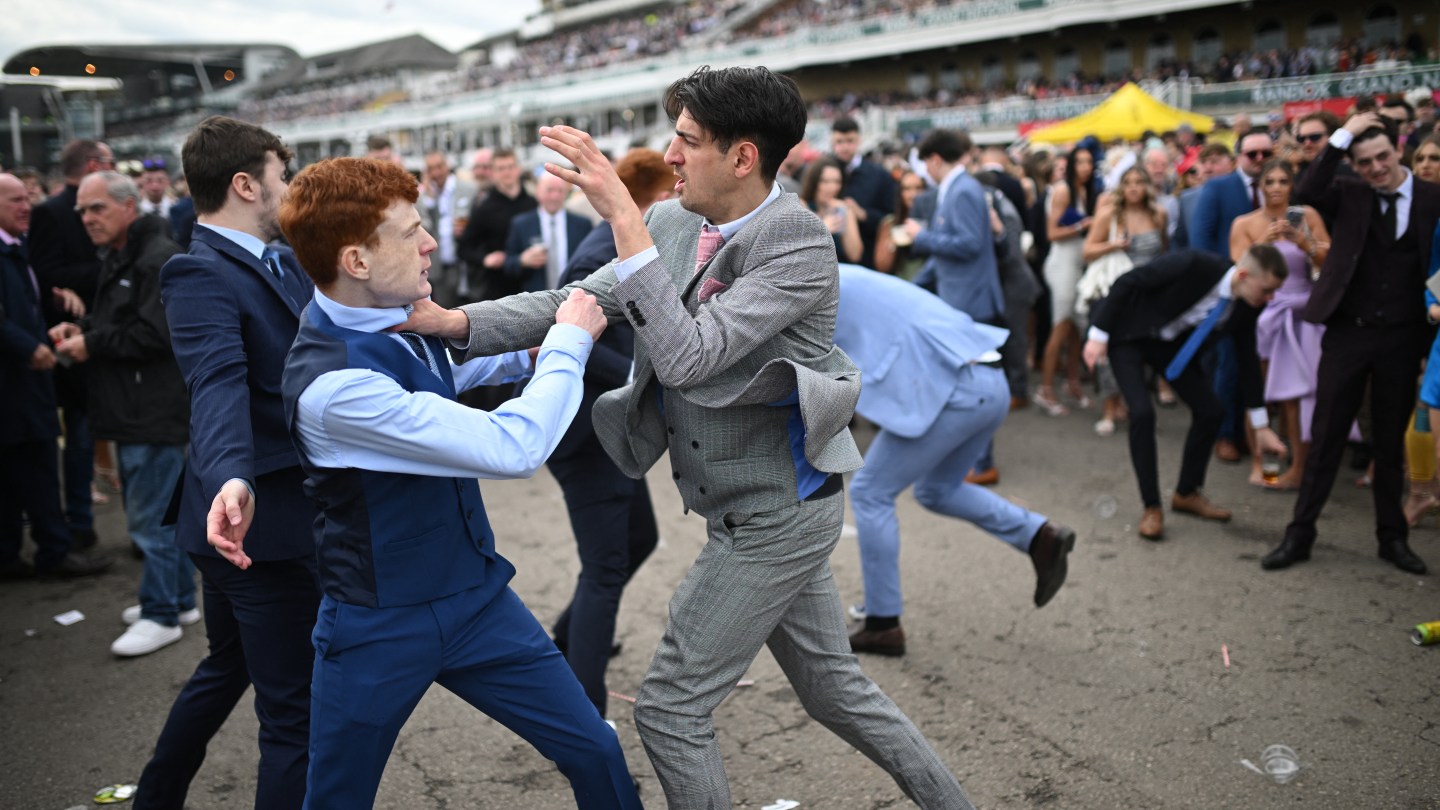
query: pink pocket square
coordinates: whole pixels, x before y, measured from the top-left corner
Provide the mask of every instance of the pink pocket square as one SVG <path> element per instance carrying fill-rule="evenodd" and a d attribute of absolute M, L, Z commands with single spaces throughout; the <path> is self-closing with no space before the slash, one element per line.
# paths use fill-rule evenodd
<path fill-rule="evenodd" d="M 703 303 L 715 295 L 726 289 L 728 285 L 713 278 L 708 278 L 704 280 L 698 293 L 698 301 Z"/>

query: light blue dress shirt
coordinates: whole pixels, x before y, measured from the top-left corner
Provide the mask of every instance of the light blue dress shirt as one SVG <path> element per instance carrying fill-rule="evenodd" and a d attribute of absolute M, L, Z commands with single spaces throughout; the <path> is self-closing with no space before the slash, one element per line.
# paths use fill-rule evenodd
<path fill-rule="evenodd" d="M 347 468 L 442 477 L 511 478 L 532 476 L 552 453 L 578 409 L 583 390 L 583 369 L 594 343 L 588 332 L 574 325 L 557 324 L 549 330 L 523 396 L 508 401 L 492 412 L 474 409 L 430 392 L 409 392 L 388 376 L 370 369 L 347 368 L 322 374 L 302 393 L 297 404 L 296 430 L 310 462 L 325 468 Z M 531 373 L 528 352 L 520 351 L 450 365 L 458 392 L 477 386 L 516 382 Z M 406 321 L 404 308 L 353 308 L 338 303 L 316 290 L 313 302 L 339 327 L 376 334 Z M 391 337 L 412 352 L 397 333 Z"/>

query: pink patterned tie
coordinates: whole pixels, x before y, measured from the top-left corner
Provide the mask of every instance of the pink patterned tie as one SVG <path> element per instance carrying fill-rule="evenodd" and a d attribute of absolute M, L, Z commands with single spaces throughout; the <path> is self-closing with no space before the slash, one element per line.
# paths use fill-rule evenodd
<path fill-rule="evenodd" d="M 710 260 L 723 244 L 723 237 L 718 228 L 712 228 L 704 224 L 699 240 L 697 252 L 695 273 L 699 273 L 702 267 Z"/>

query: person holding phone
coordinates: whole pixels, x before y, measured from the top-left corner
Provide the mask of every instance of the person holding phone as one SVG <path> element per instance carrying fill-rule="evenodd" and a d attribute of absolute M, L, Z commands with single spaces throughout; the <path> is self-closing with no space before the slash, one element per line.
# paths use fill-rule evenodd
<path fill-rule="evenodd" d="M 846 205 L 839 196 L 843 185 L 843 172 L 839 162 L 832 157 L 825 156 L 819 159 L 807 169 L 802 180 L 800 196 L 807 206 L 822 219 L 834 240 L 837 255 L 843 262 L 859 262 L 863 251 L 863 244 L 859 228 L 859 222 L 852 208 Z"/>
<path fill-rule="evenodd" d="M 1270 306 L 1262 312 L 1257 323 L 1257 351 L 1266 363 L 1265 401 L 1281 405 L 1284 433 L 1293 452 L 1291 468 L 1272 483 L 1264 480 L 1261 455 L 1253 454 L 1250 484 L 1276 489 L 1298 489 L 1309 445 L 1323 325 L 1304 322 L 1300 313 L 1310 297 L 1314 277 L 1329 252 L 1329 234 L 1319 213 L 1309 206 L 1290 204 L 1295 174 L 1292 165 L 1281 157 L 1263 163 L 1259 179 L 1262 207 L 1235 220 L 1230 235 L 1230 255 L 1237 260 L 1253 244 L 1264 242 L 1276 245 L 1289 266 L 1289 274 Z"/>

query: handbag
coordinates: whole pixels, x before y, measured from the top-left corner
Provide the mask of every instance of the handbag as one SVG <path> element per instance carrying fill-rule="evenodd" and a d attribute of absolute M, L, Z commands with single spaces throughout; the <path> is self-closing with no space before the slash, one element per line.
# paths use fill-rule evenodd
<path fill-rule="evenodd" d="M 1115 280 L 1133 268 L 1134 263 L 1124 250 L 1112 250 L 1088 264 L 1077 285 L 1077 296 L 1075 307 L 1077 314 L 1083 316 L 1088 314 L 1088 309 L 1091 302 L 1106 297 Z M 1112 222 L 1110 228 L 1110 240 L 1114 240 L 1118 232 L 1118 216 Z"/>

